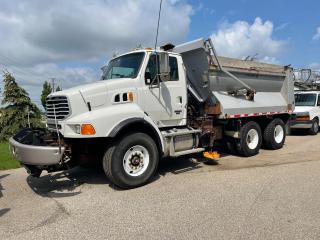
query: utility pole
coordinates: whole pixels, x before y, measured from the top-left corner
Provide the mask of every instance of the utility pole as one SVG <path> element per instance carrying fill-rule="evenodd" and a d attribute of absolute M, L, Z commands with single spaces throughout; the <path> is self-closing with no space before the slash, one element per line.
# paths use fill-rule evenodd
<path fill-rule="evenodd" d="M 52 92 L 55 92 L 55 78 L 51 78 L 52 86 Z"/>

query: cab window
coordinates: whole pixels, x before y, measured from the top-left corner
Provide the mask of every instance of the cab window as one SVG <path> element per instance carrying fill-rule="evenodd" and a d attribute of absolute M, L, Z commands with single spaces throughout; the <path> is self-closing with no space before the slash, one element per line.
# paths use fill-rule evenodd
<path fill-rule="evenodd" d="M 179 79 L 178 67 L 177 58 L 175 57 L 169 57 L 170 74 L 170 81 L 178 81 Z"/>
<path fill-rule="evenodd" d="M 320 106 L 320 95 L 319 93 L 318 98 L 317 106 Z"/>
<path fill-rule="evenodd" d="M 177 58 L 175 57 L 170 56 L 169 59 L 170 73 L 170 77 L 169 81 L 177 81 L 179 80 L 178 65 Z M 146 69 L 146 76 L 152 81 L 155 77 L 157 72 L 156 69 L 156 55 L 151 55 L 148 62 Z"/>

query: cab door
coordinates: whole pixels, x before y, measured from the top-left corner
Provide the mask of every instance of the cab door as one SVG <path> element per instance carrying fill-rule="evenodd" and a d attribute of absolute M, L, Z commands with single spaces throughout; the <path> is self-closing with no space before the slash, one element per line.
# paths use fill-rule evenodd
<path fill-rule="evenodd" d="M 156 79 L 156 54 L 150 54 L 149 57 L 148 62 L 144 70 L 144 83 L 139 92 L 139 104 L 148 115 L 154 121 L 157 126 L 162 127 L 177 126 L 186 125 L 187 105 L 187 95 L 186 80 L 181 58 L 177 56 L 169 56 L 170 74 L 169 80 L 164 82 L 162 81 L 158 82 Z"/>

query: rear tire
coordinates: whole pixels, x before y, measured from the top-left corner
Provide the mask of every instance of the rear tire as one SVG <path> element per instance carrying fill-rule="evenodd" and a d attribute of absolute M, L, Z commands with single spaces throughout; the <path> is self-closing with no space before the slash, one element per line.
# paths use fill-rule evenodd
<path fill-rule="evenodd" d="M 237 145 L 238 151 L 240 155 L 247 157 L 253 156 L 259 153 L 260 147 L 261 149 L 262 139 L 261 129 L 260 126 L 255 122 L 251 121 L 242 126 L 242 127 L 240 131 L 240 137 L 239 141 Z"/>
<path fill-rule="evenodd" d="M 125 136 L 116 143 L 107 149 L 103 158 L 103 168 L 110 181 L 120 188 L 126 189 L 138 187 L 143 185 L 150 181 L 154 174 L 157 168 L 159 160 L 159 156 L 157 147 L 153 139 L 149 136 L 143 133 L 132 133 Z"/>
<path fill-rule="evenodd" d="M 309 134 L 312 135 L 317 135 L 319 130 L 319 120 L 315 118 L 315 119 L 312 120 L 312 126 L 309 130 Z"/>
<path fill-rule="evenodd" d="M 284 122 L 281 119 L 277 118 L 273 120 L 267 125 L 267 126 L 264 131 L 264 136 L 263 134 L 264 142 L 264 146 L 269 149 L 274 150 L 276 150 L 282 148 L 284 144 L 286 136 L 286 131 Z"/>

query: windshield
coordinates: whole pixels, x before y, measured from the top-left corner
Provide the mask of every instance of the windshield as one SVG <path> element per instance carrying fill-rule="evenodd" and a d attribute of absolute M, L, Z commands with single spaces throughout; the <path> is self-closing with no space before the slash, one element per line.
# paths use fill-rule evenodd
<path fill-rule="evenodd" d="M 103 73 L 102 78 L 102 80 L 105 80 L 119 78 L 135 78 L 137 75 L 140 69 L 141 64 L 144 57 L 144 53 L 143 52 L 139 52 L 121 56 L 110 61 L 108 65 L 102 68 Z"/>
<path fill-rule="evenodd" d="M 295 105 L 298 106 L 315 106 L 316 102 L 316 94 L 295 94 Z"/>

